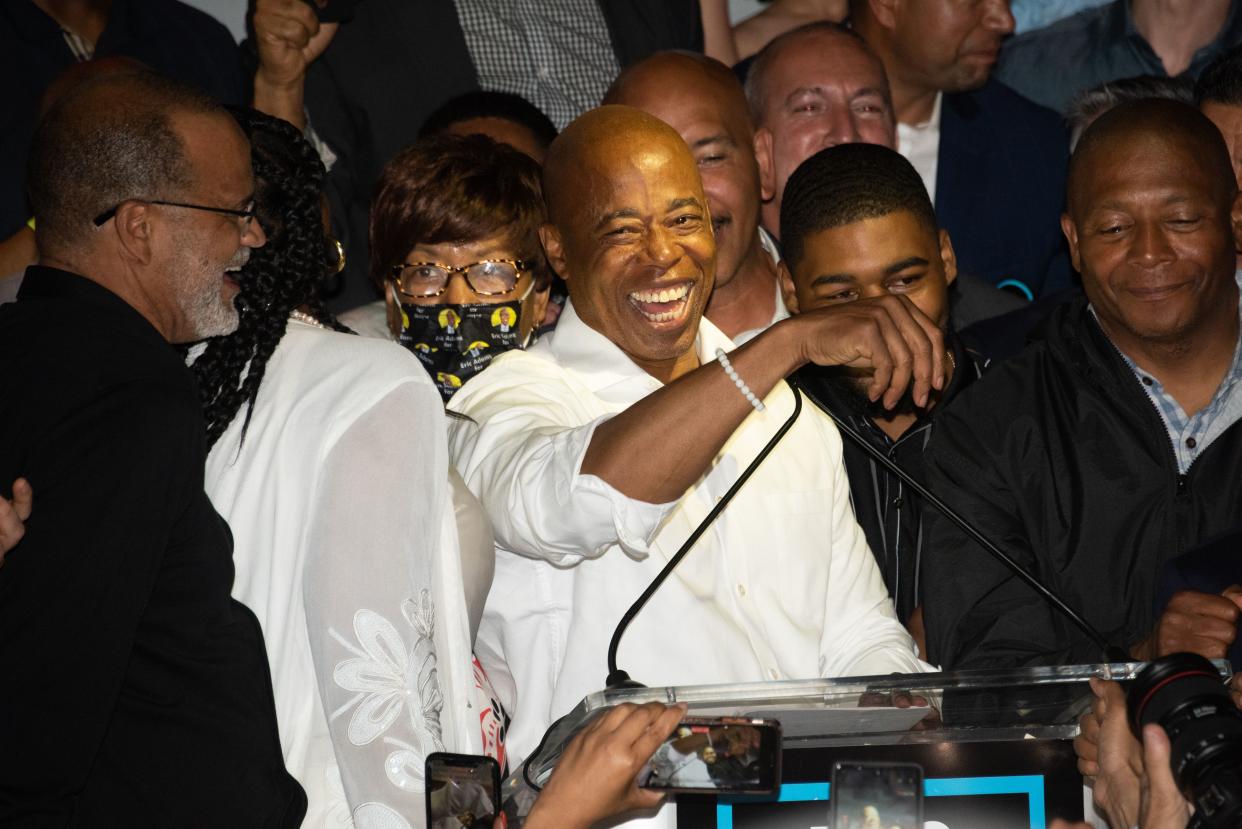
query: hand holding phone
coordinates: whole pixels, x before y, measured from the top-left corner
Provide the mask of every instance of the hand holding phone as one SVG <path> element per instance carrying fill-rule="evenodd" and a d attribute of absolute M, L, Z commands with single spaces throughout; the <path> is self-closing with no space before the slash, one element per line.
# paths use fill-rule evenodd
<path fill-rule="evenodd" d="M 570 741 L 561 757 L 551 778 L 536 801 L 524 824 L 525 829 L 588 829 L 601 820 L 632 810 L 655 808 L 662 800 L 662 793 L 640 789 L 636 785 L 636 776 L 685 712 L 685 705 L 666 706 L 657 702 L 642 705 L 620 704 L 599 716 Z"/>

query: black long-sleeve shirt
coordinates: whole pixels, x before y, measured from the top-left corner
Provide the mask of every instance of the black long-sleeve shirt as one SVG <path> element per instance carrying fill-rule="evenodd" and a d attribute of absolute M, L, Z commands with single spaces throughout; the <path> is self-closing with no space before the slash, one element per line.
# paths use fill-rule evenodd
<path fill-rule="evenodd" d="M 305 795 L 283 766 L 263 637 L 253 613 L 229 596 L 234 575 L 231 534 L 203 491 L 204 427 L 192 376 L 176 350 L 134 309 L 95 282 L 62 271 L 35 267 L 28 271 L 16 303 L 0 308 L 0 482 L 25 475 L 39 494 L 25 537 L 0 570 L 0 819 L 2 825 L 298 826 L 305 810 Z"/>
<path fill-rule="evenodd" d="M 850 485 L 851 499 L 856 518 L 879 565 L 900 620 L 905 624 L 921 601 L 920 581 L 923 552 L 925 546 L 924 515 L 931 508 L 843 433 L 843 459 Z M 947 340 L 956 368 L 948 387 L 943 391 L 935 407 L 912 424 L 895 442 L 873 422 L 861 393 L 848 393 L 834 379 L 833 369 L 808 364 L 796 374 L 798 385 L 818 404 L 827 407 L 916 480 L 925 484 L 923 454 L 932 433 L 934 419 L 947 408 L 956 396 L 983 374 L 985 360 L 965 347 L 957 335 L 949 332 Z"/>

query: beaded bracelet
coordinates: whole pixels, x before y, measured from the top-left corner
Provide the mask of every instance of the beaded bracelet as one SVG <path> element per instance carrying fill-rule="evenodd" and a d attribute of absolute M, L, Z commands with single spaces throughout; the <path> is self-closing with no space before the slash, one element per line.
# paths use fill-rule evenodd
<path fill-rule="evenodd" d="M 756 411 L 765 412 L 765 405 L 750 389 L 734 369 L 731 364 L 725 351 L 721 348 L 717 348 L 715 354 L 725 372 L 739 390 Z"/>

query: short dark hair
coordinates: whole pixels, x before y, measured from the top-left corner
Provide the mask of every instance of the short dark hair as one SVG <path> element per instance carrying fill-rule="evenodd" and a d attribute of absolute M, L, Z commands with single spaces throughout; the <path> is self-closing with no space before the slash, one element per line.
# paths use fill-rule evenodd
<path fill-rule="evenodd" d="M 429 115 L 419 130 L 418 139 L 444 132 L 454 125 L 465 121 L 482 118 L 495 118 L 509 121 L 526 128 L 545 151 L 559 133 L 552 121 L 535 105 L 518 94 L 493 91 L 472 91 L 448 100 Z"/>
<path fill-rule="evenodd" d="M 33 210 L 41 250 L 77 245 L 94 229 L 93 218 L 129 199 L 171 197 L 194 183 L 194 171 L 171 121 L 176 114 L 217 114 L 227 119 L 227 110 L 203 92 L 143 68 L 88 79 L 78 84 L 53 105 L 36 129 L 27 163 L 27 190 Z"/>
<path fill-rule="evenodd" d="M 1223 54 L 1206 67 L 1199 77 L 1194 88 L 1194 101 L 1198 106 L 1208 102 L 1232 106 L 1242 106 L 1242 46 L 1235 46 Z"/>
<path fill-rule="evenodd" d="M 441 134 L 421 139 L 398 153 L 383 169 L 372 199 L 370 221 L 371 277 L 381 290 L 389 274 L 415 245 L 482 240 L 506 230 L 521 258 L 537 261 L 535 276 L 542 284 L 548 277 L 538 233 L 546 217 L 539 164 L 520 151 L 485 136 Z"/>
<path fill-rule="evenodd" d="M 801 261 L 806 237 L 820 231 L 902 211 L 910 212 L 934 234 L 938 227 L 933 206 L 920 176 L 908 160 L 895 151 L 879 145 L 855 143 L 834 146 L 820 151 L 803 162 L 789 178 L 782 200 L 780 216 L 782 254 L 792 270 Z"/>
<path fill-rule="evenodd" d="M 852 39 L 868 54 L 875 54 L 862 37 L 850 27 L 843 24 L 824 20 L 804 24 L 781 34 L 770 41 L 752 58 L 743 83 L 744 90 L 753 120 L 757 126 L 762 118 L 765 102 L 763 90 L 763 82 L 772 65 L 787 45 L 808 35 L 819 33 L 841 35 Z"/>

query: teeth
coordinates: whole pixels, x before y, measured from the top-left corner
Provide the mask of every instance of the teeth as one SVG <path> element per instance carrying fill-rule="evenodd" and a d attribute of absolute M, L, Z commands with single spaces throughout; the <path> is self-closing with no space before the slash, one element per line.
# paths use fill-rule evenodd
<path fill-rule="evenodd" d="M 681 300 L 685 298 L 689 290 L 689 284 L 683 284 L 676 287 L 657 290 L 633 292 L 629 295 L 631 299 L 637 302 L 656 303 L 663 303 Z"/>

